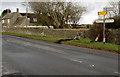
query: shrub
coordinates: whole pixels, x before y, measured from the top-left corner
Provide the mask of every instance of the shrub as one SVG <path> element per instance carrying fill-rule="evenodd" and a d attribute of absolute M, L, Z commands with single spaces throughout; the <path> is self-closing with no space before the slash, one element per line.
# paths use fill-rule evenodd
<path fill-rule="evenodd" d="M 93 42 L 99 33 L 100 34 L 100 38 L 98 40 L 99 42 L 103 41 L 103 24 L 100 24 L 94 23 L 93 27 L 92 25 L 89 31 L 89 37 Z M 106 36 L 108 36 L 109 33 L 107 29 L 106 30 Z M 106 37 L 106 38 L 107 38 L 108 37 Z"/>

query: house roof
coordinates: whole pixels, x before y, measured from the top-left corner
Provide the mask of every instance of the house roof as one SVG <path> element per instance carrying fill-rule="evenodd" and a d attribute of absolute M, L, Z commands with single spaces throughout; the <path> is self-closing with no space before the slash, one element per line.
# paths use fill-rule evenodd
<path fill-rule="evenodd" d="M 16 25 L 20 25 L 25 21 L 26 17 L 24 16 L 20 16 L 22 17 L 18 17 L 16 21 L 13 25 L 18 26 Z"/>
<path fill-rule="evenodd" d="M 28 18 L 36 18 L 36 14 L 32 13 L 19 13 L 23 16 L 26 16 L 26 14 Z"/>
<path fill-rule="evenodd" d="M 15 14 L 19 14 L 16 12 L 12 12 L 14 13 L 9 13 L 5 15 L 2 19 L 12 19 L 10 18 L 14 17 Z"/>

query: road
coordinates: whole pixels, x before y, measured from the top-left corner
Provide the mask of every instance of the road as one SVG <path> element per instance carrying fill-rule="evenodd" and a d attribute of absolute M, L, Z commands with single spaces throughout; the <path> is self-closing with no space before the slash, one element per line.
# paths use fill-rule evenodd
<path fill-rule="evenodd" d="M 3 75 L 6 74 L 15 73 L 19 73 L 27 75 L 117 75 L 118 73 L 118 55 L 116 54 L 103 51 L 96 50 L 84 48 L 77 47 L 71 46 L 63 45 L 52 43 L 50 43 L 38 40 L 24 38 L 13 36 L 7 35 L 3 35 L 2 38 L 2 55 L 3 71 Z"/>

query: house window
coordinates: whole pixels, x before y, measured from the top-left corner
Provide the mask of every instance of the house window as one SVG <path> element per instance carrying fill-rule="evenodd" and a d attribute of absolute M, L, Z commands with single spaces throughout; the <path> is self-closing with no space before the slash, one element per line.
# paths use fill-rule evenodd
<path fill-rule="evenodd" d="M 37 22 L 37 18 L 33 18 L 33 22 Z"/>
<path fill-rule="evenodd" d="M 30 18 L 27 19 L 30 21 Z"/>
<path fill-rule="evenodd" d="M 2 23 L 5 23 L 5 20 L 2 20 Z"/>
<path fill-rule="evenodd" d="M 10 23 L 10 19 L 8 19 L 7 22 Z"/>

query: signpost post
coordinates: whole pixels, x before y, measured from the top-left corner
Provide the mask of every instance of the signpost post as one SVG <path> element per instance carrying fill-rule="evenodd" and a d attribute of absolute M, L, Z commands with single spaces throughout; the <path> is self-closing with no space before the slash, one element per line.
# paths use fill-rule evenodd
<path fill-rule="evenodd" d="M 105 29 L 105 16 L 104 14 L 104 18 L 103 27 L 103 42 L 104 44 L 106 40 Z"/>

